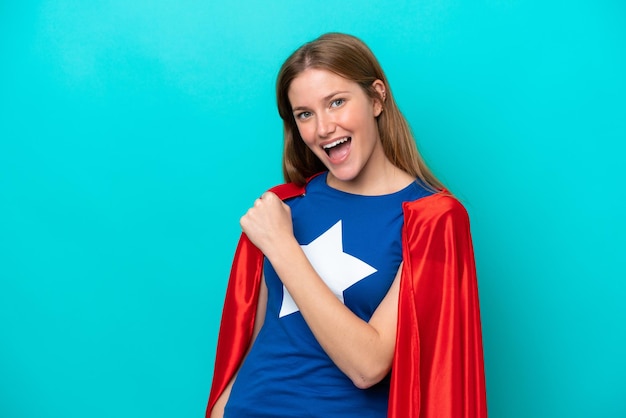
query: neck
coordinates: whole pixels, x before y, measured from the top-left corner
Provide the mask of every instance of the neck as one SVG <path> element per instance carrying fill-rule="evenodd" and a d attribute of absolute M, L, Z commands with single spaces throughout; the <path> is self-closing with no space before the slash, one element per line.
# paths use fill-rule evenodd
<path fill-rule="evenodd" d="M 399 168 L 395 166 L 385 157 L 383 164 L 379 165 L 375 170 L 370 169 L 360 173 L 356 178 L 348 181 L 342 181 L 333 176 L 331 172 L 328 173 L 327 184 L 331 187 L 348 193 L 373 196 L 390 194 L 403 189 L 416 179 L 415 178 Z"/>

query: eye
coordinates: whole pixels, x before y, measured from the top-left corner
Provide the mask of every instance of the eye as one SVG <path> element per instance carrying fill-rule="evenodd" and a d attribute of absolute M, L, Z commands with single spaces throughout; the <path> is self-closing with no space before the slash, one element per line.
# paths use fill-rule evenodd
<path fill-rule="evenodd" d="M 305 120 L 312 116 L 311 112 L 307 111 L 304 111 L 296 114 L 296 118 L 300 120 Z"/>
<path fill-rule="evenodd" d="M 339 107 L 345 103 L 345 99 L 341 98 L 337 99 L 336 99 L 331 102 L 331 107 Z"/>

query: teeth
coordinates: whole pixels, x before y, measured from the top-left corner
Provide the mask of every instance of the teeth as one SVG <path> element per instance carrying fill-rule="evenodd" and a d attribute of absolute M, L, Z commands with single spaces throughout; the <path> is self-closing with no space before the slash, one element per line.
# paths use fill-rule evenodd
<path fill-rule="evenodd" d="M 323 148 L 324 149 L 326 150 L 336 146 L 340 144 L 348 141 L 349 137 L 345 137 L 340 139 L 339 139 L 331 143 L 324 145 Z"/>

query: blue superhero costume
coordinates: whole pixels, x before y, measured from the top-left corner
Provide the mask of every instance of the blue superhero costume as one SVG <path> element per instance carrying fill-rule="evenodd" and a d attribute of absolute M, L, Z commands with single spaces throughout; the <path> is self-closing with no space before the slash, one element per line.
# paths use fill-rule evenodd
<path fill-rule="evenodd" d="M 264 260 L 264 270 L 268 291 L 268 302 L 264 324 L 236 379 L 225 412 L 225 418 L 252 417 L 386 417 L 389 393 L 389 378 L 367 390 L 358 389 L 336 366 L 320 346 L 269 262 Z M 368 321 L 388 291 L 402 261 L 401 233 L 403 224 L 402 204 L 432 194 L 416 182 L 395 193 L 379 196 L 362 196 L 339 191 L 326 185 L 326 175 L 319 175 L 307 185 L 305 195 L 285 202 L 291 207 L 294 234 L 314 268 L 339 299 L 361 319 Z"/>

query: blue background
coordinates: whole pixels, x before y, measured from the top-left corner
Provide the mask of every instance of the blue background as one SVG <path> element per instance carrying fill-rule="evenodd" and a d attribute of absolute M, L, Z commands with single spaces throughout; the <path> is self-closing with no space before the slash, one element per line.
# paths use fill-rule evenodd
<path fill-rule="evenodd" d="M 626 227 L 623 161 L 626 149 L 626 7 L 622 1 L 331 1 L 307 2 L 94 0 L 0 1 L 0 417 L 198 417 L 203 415 L 210 384 L 218 325 L 230 262 L 239 232 L 238 219 L 261 192 L 280 181 L 281 126 L 273 96 L 275 76 L 282 61 L 294 48 L 328 30 L 349 32 L 365 39 L 382 62 L 398 101 L 414 129 L 423 154 L 439 177 L 463 200 L 471 215 L 479 277 L 489 406 L 491 417 L 625 417 L 626 360 Z"/>

